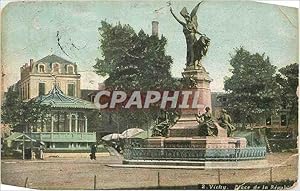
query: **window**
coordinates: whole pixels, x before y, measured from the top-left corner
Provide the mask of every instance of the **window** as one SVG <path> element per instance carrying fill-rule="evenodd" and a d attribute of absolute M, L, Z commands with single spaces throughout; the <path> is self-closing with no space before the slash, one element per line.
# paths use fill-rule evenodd
<path fill-rule="evenodd" d="M 281 115 L 281 126 L 287 126 L 287 116 L 285 115 Z"/>
<path fill-rule="evenodd" d="M 67 73 L 70 74 L 74 74 L 74 67 L 72 65 L 68 65 L 70 66 L 67 66 Z"/>
<path fill-rule="evenodd" d="M 45 83 L 39 83 L 39 97 L 41 95 L 45 95 Z"/>
<path fill-rule="evenodd" d="M 28 96 L 27 92 L 28 88 L 27 90 L 27 84 L 25 82 L 24 87 L 24 98 L 27 99 L 28 99 L 27 94 Z"/>
<path fill-rule="evenodd" d="M 45 71 L 45 66 L 43 65 L 39 65 L 39 73 L 44 73 Z"/>
<path fill-rule="evenodd" d="M 75 84 L 68 84 L 68 96 L 75 96 Z"/>
<path fill-rule="evenodd" d="M 96 95 L 92 95 L 91 98 L 91 102 L 94 102 L 95 96 Z"/>
<path fill-rule="evenodd" d="M 59 64 L 53 64 L 52 71 L 56 73 L 59 73 Z"/>
<path fill-rule="evenodd" d="M 270 118 L 269 116 L 266 120 L 266 125 L 269 126 L 272 124 L 271 116 Z"/>

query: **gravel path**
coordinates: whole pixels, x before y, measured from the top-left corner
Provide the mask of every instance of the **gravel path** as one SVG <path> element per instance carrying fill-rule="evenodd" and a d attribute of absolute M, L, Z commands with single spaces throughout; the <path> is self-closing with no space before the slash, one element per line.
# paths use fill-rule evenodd
<path fill-rule="evenodd" d="M 39 189 L 93 189 L 94 175 L 97 175 L 97 189 L 139 188 L 157 186 L 157 174 L 160 173 L 160 184 L 163 186 L 175 186 L 205 184 L 218 184 L 218 170 L 198 170 L 176 169 L 152 169 L 130 168 L 112 168 L 105 165 L 108 164 L 121 164 L 121 158 L 114 156 L 103 156 L 94 161 L 84 158 L 70 159 L 52 158 L 41 161 L 37 160 L 33 161 L 11 160 L 2 160 L 1 165 L 1 175 L 2 183 L 17 186 L 23 186 L 28 176 L 28 187 Z M 285 163 L 287 166 L 273 169 L 273 181 L 286 179 L 297 180 L 297 163 L 298 157 L 291 153 L 274 153 L 267 156 L 268 163 L 275 164 Z M 257 170 L 221 170 L 221 183 L 233 183 L 254 182 L 269 181 L 270 177 L 270 173 L 269 169 L 259 169 Z"/>

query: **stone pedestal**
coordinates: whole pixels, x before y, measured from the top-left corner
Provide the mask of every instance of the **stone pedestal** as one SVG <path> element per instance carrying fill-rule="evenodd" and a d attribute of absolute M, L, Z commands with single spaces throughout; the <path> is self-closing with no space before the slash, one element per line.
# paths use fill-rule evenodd
<path fill-rule="evenodd" d="M 191 91 L 194 93 L 197 92 L 199 93 L 198 104 L 202 106 L 201 108 L 193 108 L 183 109 L 181 110 L 183 115 L 189 114 L 192 115 L 198 114 L 199 112 L 204 113 L 205 111 L 205 107 L 210 107 L 211 109 L 211 99 L 210 82 L 213 80 L 209 77 L 209 73 L 203 68 L 205 67 L 199 67 L 201 68 L 193 69 L 185 69 L 183 73 L 182 71 L 183 78 L 187 79 L 191 79 L 195 82 L 190 86 L 192 87 L 188 87 L 184 90 Z M 193 98 L 189 98 L 189 105 L 192 105 Z"/>
<path fill-rule="evenodd" d="M 189 116 L 184 116 L 180 118 L 174 126 L 169 129 L 169 137 L 189 137 L 198 136 L 199 134 L 200 129 L 199 128 L 199 124 L 196 120 L 196 117 L 191 115 L 187 115 Z M 215 121 L 215 126 L 217 127 L 218 131 L 218 136 L 216 137 L 227 137 L 227 130 L 221 127 Z"/>
<path fill-rule="evenodd" d="M 196 116 L 199 112 L 204 114 L 206 106 L 211 108 L 211 101 L 210 82 L 213 80 L 209 76 L 209 72 L 206 72 L 205 68 L 201 66 L 197 68 L 186 68 L 182 74 L 184 78 L 189 79 L 193 79 L 194 83 L 191 87 L 189 87 L 185 90 L 194 92 L 193 93 L 194 96 L 196 91 L 199 93 L 198 104 L 203 107 L 199 108 L 191 108 L 181 109 L 181 117 L 174 126 L 169 129 L 169 137 L 185 137 L 198 136 L 199 132 L 198 123 L 196 120 Z M 187 101 L 191 107 L 193 100 L 193 96 Z"/>
<path fill-rule="evenodd" d="M 169 131 L 169 137 L 188 137 L 197 136 L 199 133 L 198 123 L 196 120 L 195 114 L 193 115 L 182 115 L 175 125 L 170 128 Z"/>
<path fill-rule="evenodd" d="M 185 90 L 192 91 L 195 96 L 195 92 L 199 92 L 198 104 L 202 106 L 201 108 L 191 108 L 181 109 L 181 116 L 177 123 L 169 129 L 168 137 L 154 137 L 147 139 L 147 143 L 150 147 L 163 148 L 191 148 L 218 149 L 224 149 L 245 148 L 247 143 L 245 138 L 227 137 L 227 131 L 216 123 L 214 124 L 218 129 L 218 136 L 214 137 L 213 136 L 199 137 L 199 124 L 196 119 L 196 115 L 200 112 L 201 113 L 205 113 L 205 107 L 211 107 L 211 100 L 210 83 L 212 80 L 202 65 L 200 65 L 201 67 L 196 68 L 191 68 L 185 69 L 182 74 L 184 78 L 189 79 L 195 83 L 190 87 Z M 188 105 L 192 105 L 193 97 L 189 98 Z"/>

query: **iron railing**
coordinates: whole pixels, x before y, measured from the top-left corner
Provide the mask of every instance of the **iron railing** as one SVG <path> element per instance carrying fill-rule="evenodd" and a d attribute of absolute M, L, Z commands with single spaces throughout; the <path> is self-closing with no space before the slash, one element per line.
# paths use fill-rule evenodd
<path fill-rule="evenodd" d="M 33 133 L 28 133 L 27 135 L 36 140 L 46 142 L 96 142 L 96 133 L 94 132 L 31 132 Z"/>
<path fill-rule="evenodd" d="M 216 149 L 208 148 L 153 148 L 131 147 L 125 147 L 124 150 L 124 158 L 128 160 L 169 160 L 192 161 L 232 161 L 247 160 L 264 159 L 266 155 L 266 147 L 258 147 L 236 148 L 220 148 Z"/>

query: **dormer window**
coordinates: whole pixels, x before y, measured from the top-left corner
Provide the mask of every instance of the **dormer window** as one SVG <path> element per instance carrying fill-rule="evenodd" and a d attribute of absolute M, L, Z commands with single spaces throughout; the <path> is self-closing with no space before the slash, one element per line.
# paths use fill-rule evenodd
<path fill-rule="evenodd" d="M 60 73 L 60 65 L 58 63 L 54 63 L 52 66 L 52 72 L 56 73 Z"/>
<path fill-rule="evenodd" d="M 74 74 L 74 66 L 70 65 L 68 65 L 67 68 L 67 73 L 70 74 Z"/>
<path fill-rule="evenodd" d="M 41 64 L 40 64 L 38 68 L 39 69 L 39 73 L 45 73 L 45 65 Z"/>

